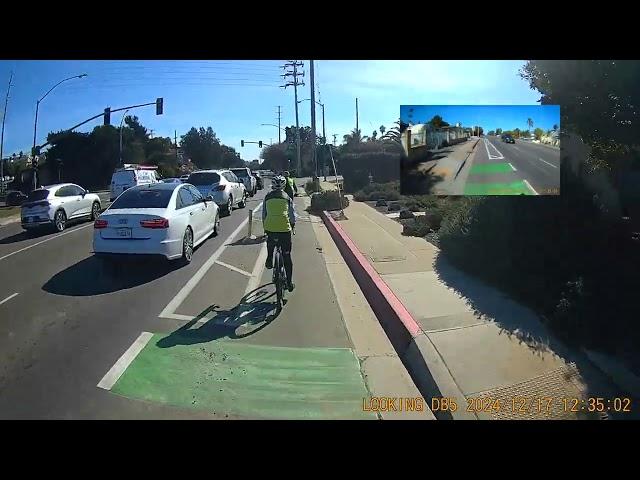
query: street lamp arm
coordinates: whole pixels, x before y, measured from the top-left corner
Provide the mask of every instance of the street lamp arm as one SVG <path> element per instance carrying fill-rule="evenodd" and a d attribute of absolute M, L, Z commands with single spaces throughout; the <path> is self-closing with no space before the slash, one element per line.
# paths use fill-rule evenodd
<path fill-rule="evenodd" d="M 77 75 L 63 79 L 48 90 L 38 101 L 39 104 L 51 91 L 52 91 L 58 86 L 66 81 L 77 78 L 82 78 L 88 75 L 86 74 L 80 74 L 82 75 Z"/>

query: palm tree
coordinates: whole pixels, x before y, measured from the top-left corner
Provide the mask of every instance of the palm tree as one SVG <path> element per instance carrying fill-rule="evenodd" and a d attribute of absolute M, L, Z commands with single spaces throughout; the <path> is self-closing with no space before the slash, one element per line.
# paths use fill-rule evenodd
<path fill-rule="evenodd" d="M 374 130 L 369 138 L 369 141 L 374 142 L 378 141 L 377 140 L 377 130 Z"/>
<path fill-rule="evenodd" d="M 383 125 L 382 124 L 379 128 L 380 134 L 381 132 L 381 137 L 385 137 L 384 136 L 386 130 L 386 127 Z"/>
<path fill-rule="evenodd" d="M 557 124 L 555 124 L 553 126 L 553 130 L 555 131 L 559 129 L 557 128 L 559 128 Z"/>
<path fill-rule="evenodd" d="M 532 129 L 534 124 L 534 121 L 530 118 L 528 118 L 527 121 L 527 125 L 529 129 Z"/>
<path fill-rule="evenodd" d="M 350 133 L 343 136 L 343 141 L 345 144 L 360 143 L 367 137 L 362 137 L 360 129 L 356 129 L 354 128 Z"/>

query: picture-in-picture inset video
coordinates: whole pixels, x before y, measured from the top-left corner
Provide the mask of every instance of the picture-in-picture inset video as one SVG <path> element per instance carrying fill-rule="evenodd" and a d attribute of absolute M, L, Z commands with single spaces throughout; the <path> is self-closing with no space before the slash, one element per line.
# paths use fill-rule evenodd
<path fill-rule="evenodd" d="M 403 195 L 560 195 L 560 107 L 556 105 L 402 105 L 400 109 L 401 137 L 404 152 L 401 167 L 401 190 Z"/>

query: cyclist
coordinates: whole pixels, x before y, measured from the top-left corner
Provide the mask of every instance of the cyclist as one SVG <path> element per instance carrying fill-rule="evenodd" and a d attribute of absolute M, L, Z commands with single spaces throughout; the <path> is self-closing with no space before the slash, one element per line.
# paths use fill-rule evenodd
<path fill-rule="evenodd" d="M 297 187 L 294 180 L 290 175 L 290 171 L 286 171 L 285 170 L 284 175 L 286 182 L 286 184 L 284 190 L 289 196 L 292 200 L 294 197 L 294 191 L 297 195 Z"/>
<path fill-rule="evenodd" d="M 288 283 L 287 287 L 290 292 L 295 288 L 292 278 L 292 274 L 293 266 L 291 257 L 292 241 L 292 230 L 295 229 L 295 211 L 292 198 L 285 191 L 287 181 L 285 177 L 278 175 L 272 179 L 272 191 L 265 196 L 262 211 L 262 218 L 264 231 L 267 236 L 267 258 L 264 266 L 268 269 L 273 269 L 273 254 L 275 247 L 275 239 L 277 238 L 282 248 L 284 264 Z"/>

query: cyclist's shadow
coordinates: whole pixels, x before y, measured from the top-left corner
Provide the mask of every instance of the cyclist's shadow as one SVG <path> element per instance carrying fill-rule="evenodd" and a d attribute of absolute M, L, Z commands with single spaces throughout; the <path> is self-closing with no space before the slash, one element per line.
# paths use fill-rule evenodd
<path fill-rule="evenodd" d="M 265 287 L 273 284 L 269 283 L 261 286 L 250 292 L 243 297 L 237 306 L 227 310 L 218 309 L 218 305 L 212 305 L 181 327 L 157 342 L 157 347 L 168 348 L 178 345 L 189 345 L 207 342 L 223 338 L 240 339 L 255 334 L 269 325 L 280 313 L 275 302 L 270 298 L 275 296 L 275 291 L 269 292 Z"/>

